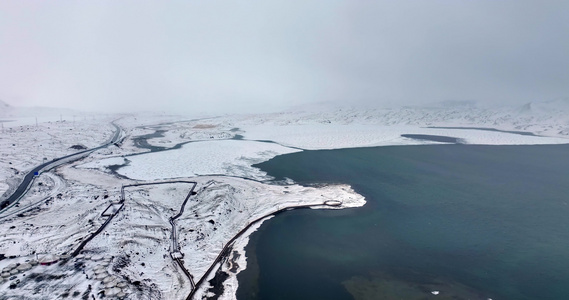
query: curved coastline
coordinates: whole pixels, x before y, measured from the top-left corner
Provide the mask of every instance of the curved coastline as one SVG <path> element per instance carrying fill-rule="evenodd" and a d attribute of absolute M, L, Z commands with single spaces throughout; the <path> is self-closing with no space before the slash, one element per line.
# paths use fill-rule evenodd
<path fill-rule="evenodd" d="M 354 152 L 360 155 L 346 161 L 365 161 L 361 155 L 367 152 L 372 157 L 384 156 L 381 174 L 389 174 L 387 178 L 377 177 L 386 182 L 376 189 L 383 188 L 382 201 L 371 199 L 372 208 L 380 204 L 385 210 L 398 215 L 382 227 L 399 229 L 394 234 L 422 251 L 398 251 L 402 256 L 411 255 L 422 265 L 437 264 L 439 260 L 419 259 L 421 252 L 428 253 L 434 250 L 447 251 L 472 257 L 471 261 L 486 259 L 473 266 L 458 256 L 450 256 L 451 260 L 445 265 L 456 265 L 458 269 L 483 268 L 513 270 L 511 265 L 495 251 L 495 247 L 504 247 L 508 257 L 517 257 L 520 243 L 527 243 L 528 236 L 542 236 L 544 252 L 538 251 L 541 246 L 535 245 L 527 248 L 528 253 L 533 253 L 544 271 L 548 268 L 559 271 L 559 266 L 550 265 L 547 252 L 558 251 L 558 243 L 546 237 L 548 232 L 557 232 L 564 235 L 569 234 L 566 229 L 560 232 L 559 224 L 566 224 L 562 213 L 567 210 L 556 205 L 565 194 L 559 182 L 568 175 L 566 159 L 560 162 L 569 145 L 492 146 L 488 145 L 431 145 L 418 147 L 400 146 L 303 152 L 276 157 L 261 168 L 278 179 L 285 175 L 300 184 L 331 181 L 342 182 L 355 186 L 353 181 L 340 179 L 352 178 L 359 170 L 350 171 L 340 177 L 324 175 L 317 177 L 314 173 L 318 165 L 328 166 L 330 161 L 340 162 L 340 153 Z M 441 286 L 441 295 L 452 293 L 483 295 L 487 298 L 516 299 L 530 299 L 542 294 L 551 296 L 554 289 L 546 293 L 535 287 L 535 283 L 526 287 L 531 291 L 503 291 L 495 277 L 501 275 L 493 271 L 481 279 L 486 286 L 478 283 L 471 286 L 473 279 L 458 273 L 447 279 L 433 278 L 432 285 L 425 285 L 426 292 L 434 291 L 437 284 Z M 352 288 L 357 284 L 378 285 L 377 279 L 359 278 L 350 282 Z M 418 200 L 408 199 L 397 202 L 399 193 L 408 188 Z M 391 174 L 397 164 L 386 163 L 398 157 L 405 168 Z M 290 165 L 302 166 L 304 171 L 292 176 Z M 460 170 L 461 175 L 457 182 L 445 180 Z M 402 182 L 406 188 L 402 189 L 397 182 L 406 174 L 414 175 Z M 286 241 L 287 237 L 280 236 L 277 231 L 262 233 L 268 237 L 277 235 Z M 554 278 L 533 278 L 541 285 Z M 386 222 L 391 214 L 383 213 L 378 221 Z M 320 174 L 324 174 L 339 167 L 326 167 Z M 280 261 L 289 261 L 277 251 L 273 255 L 278 256 Z M 472 184 L 466 187 L 459 184 L 461 179 Z M 278 228 L 304 228 L 286 224 Z M 444 192 L 434 189 L 445 182 Z M 355 189 L 359 193 L 368 196 L 370 191 Z M 495 268 L 484 264 L 491 262 L 500 263 Z M 408 185 L 423 182 L 416 190 Z M 319 163 L 313 163 L 318 155 L 324 155 Z M 394 285 L 402 284 L 401 280 L 389 280 Z M 393 247 L 388 243 L 377 249 Z M 527 211 L 528 206 L 537 208 L 532 212 Z M 325 223 L 318 227 L 328 228 L 329 223 Z M 529 228 L 526 224 L 541 224 Z M 449 192 L 460 192 L 460 197 Z M 430 272 L 435 272 L 436 268 L 431 266 Z M 408 217 L 403 217 L 396 212 L 403 213 Z M 265 274 L 271 278 L 276 275 Z M 461 283 L 466 286 L 458 288 Z M 380 260 L 390 260 L 384 257 Z"/>
<path fill-rule="evenodd" d="M 212 278 L 212 272 L 219 263 L 219 261 L 225 258 L 231 248 L 231 243 L 227 243 L 219 254 L 217 259 L 216 257 L 216 263 L 211 265 L 206 275 L 209 276 L 203 276 L 198 284 L 198 286 L 202 283 L 207 279 L 208 280 Z M 255 225 L 258 222 L 257 226 L 253 226 L 250 223 L 247 227 L 240 231 L 241 232 L 230 241 L 233 242 L 239 237 L 242 239 L 248 239 L 250 234 L 256 230 L 250 230 L 252 228 L 260 226 L 263 221 L 270 217 L 274 215 L 274 213 L 271 213 L 263 217 L 254 220 Z M 237 282 L 226 284 L 231 280 L 225 280 L 224 283 L 225 291 L 234 290 L 235 293 L 238 285 Z M 230 296 L 225 292 L 224 295 L 217 295 L 224 299 L 233 299 L 237 296 L 234 294 Z M 245 258 L 245 246 L 238 248 L 233 249 L 243 254 L 242 257 Z M 245 262 L 240 262 L 241 269 L 237 273 L 229 277 L 236 277 L 237 274 L 245 269 Z M 192 293 L 188 298 L 189 299 L 194 296 L 198 289 L 195 289 Z M 457 139 L 449 142 L 462 142 L 463 140 L 459 138 L 455 138 Z M 289 210 L 291 208 L 281 209 L 279 213 Z M 246 179 L 248 177 L 241 176 L 236 176 L 241 178 Z M 246 139 L 236 139 L 242 141 L 249 141 Z M 441 142 L 441 141 L 429 141 L 432 142 Z M 292 147 L 299 150 L 306 150 L 304 149 L 300 149 Z M 397 146 L 395 145 L 385 145 L 388 146 Z M 247 232 L 248 229 L 251 232 Z M 251 179 L 254 180 L 259 180 L 257 179 Z M 265 183 L 267 181 L 262 181 Z M 406 135 L 402 135 L 403 137 Z M 442 141 L 445 142 L 449 141 Z"/>

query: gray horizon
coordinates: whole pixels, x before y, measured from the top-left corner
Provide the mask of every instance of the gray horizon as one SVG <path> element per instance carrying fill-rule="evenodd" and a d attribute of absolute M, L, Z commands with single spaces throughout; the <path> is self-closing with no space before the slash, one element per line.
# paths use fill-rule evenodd
<path fill-rule="evenodd" d="M 69 1 L 47 2 L 26 2 L 9 0 L 0 2 L 0 99 L 14 106 L 51 106 L 85 110 L 126 112 L 132 110 L 160 111 L 186 113 L 199 112 L 267 112 L 324 102 L 357 104 L 371 106 L 394 105 L 415 105 L 452 100 L 477 102 L 494 105 L 518 104 L 569 97 L 569 1 L 442 1 L 257 1 L 239 3 L 224 1 L 207 3 L 178 1 L 165 2 L 113 1 L 79 2 Z"/>

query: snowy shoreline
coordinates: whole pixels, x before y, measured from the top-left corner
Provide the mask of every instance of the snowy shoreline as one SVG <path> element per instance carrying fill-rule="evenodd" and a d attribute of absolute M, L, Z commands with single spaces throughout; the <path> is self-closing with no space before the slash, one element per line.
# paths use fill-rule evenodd
<path fill-rule="evenodd" d="M 457 110 L 416 112 L 403 108 L 399 111 L 335 111 L 324 113 L 287 113 L 266 115 L 228 116 L 188 121 L 184 118 L 172 116 L 126 117 L 117 122 L 125 131 L 125 139 L 121 143 L 96 151 L 86 158 L 41 175 L 21 201 L 26 210 L 15 210 L 1 221 L 0 253 L 10 258 L 0 261 L 0 269 L 11 263 L 29 260 L 33 253 L 63 255 L 72 251 L 85 236 L 97 229 L 106 219 L 99 214 L 110 204 L 118 201 L 122 185 L 177 179 L 197 181 L 197 195 L 192 196 L 185 211 L 176 222 L 180 252 L 184 254 L 183 262 L 196 281 L 204 276 L 227 243 L 244 228 L 251 226 L 234 242 L 231 253 L 217 266 L 229 275 L 223 284 L 223 294 L 219 299 L 235 299 L 238 284 L 236 275 L 247 266 L 245 247 L 251 234 L 267 219 L 263 217 L 285 208 L 309 205 L 319 209 L 338 209 L 365 205 L 365 199 L 346 185 L 336 185 L 304 187 L 290 181 L 275 184 L 267 174 L 251 166 L 280 155 L 307 150 L 403 145 L 445 144 L 439 142 L 407 138 L 402 135 L 451 137 L 467 144 L 510 145 L 568 144 L 569 122 L 565 119 L 521 116 L 505 118 L 503 113 L 493 115 L 483 110 L 474 116 L 457 115 Z M 190 293 L 189 283 L 169 257 L 172 249 L 168 242 L 171 228 L 168 218 L 175 214 L 188 189 L 184 186 L 173 184 L 168 186 L 131 188 L 127 191 L 124 209 L 118 214 L 101 234 L 88 243 L 83 251 L 89 256 L 107 256 L 107 270 L 120 283 L 126 299 L 182 299 Z M 57 151 L 78 143 L 77 136 L 65 134 L 80 129 L 89 133 L 88 146 L 107 139 L 111 127 L 87 119 L 73 124 L 60 122 L 11 127 L 2 142 L 3 184 L 12 177 L 7 170 L 22 172 L 34 165 L 36 157 L 18 153 L 8 145 L 33 145 L 44 136 L 57 138 L 54 142 L 46 143 L 44 152 L 56 155 Z M 37 298 L 32 291 L 41 287 L 41 293 L 56 295 L 67 289 L 96 296 L 110 284 L 97 281 L 92 271 L 98 264 L 83 257 L 75 262 L 81 264 L 87 277 L 69 266 L 44 268 L 37 266 L 26 272 L 31 275 L 45 272 L 63 277 L 50 281 L 50 286 L 42 285 L 22 275 L 2 279 L 0 286 L 8 292 L 7 296 Z M 216 275 L 211 271 L 196 295 L 212 295 L 208 281 Z M 342 204 L 334 207 L 321 205 L 326 202 Z M 507 131 L 531 131 L 534 135 Z M 7 289 L 8 285 L 16 285 L 17 289 Z M 449 127 L 480 127 L 480 129 Z"/>
<path fill-rule="evenodd" d="M 250 167 L 253 164 L 268 160 L 276 156 L 301 151 L 297 148 L 315 149 L 331 149 L 346 148 L 347 144 L 353 147 L 367 147 L 395 145 L 412 145 L 441 144 L 436 142 L 404 138 L 403 134 L 411 132 L 420 134 L 425 133 L 458 137 L 472 144 L 507 145 L 532 144 L 557 144 L 568 143 L 569 140 L 563 137 L 548 137 L 525 135 L 509 132 L 471 130 L 473 129 L 421 128 L 410 126 L 387 127 L 374 125 L 324 125 L 314 124 L 304 125 L 272 126 L 265 124 L 261 126 L 240 126 L 238 133 L 243 136 L 244 140 L 227 140 L 203 141 L 187 144 L 176 150 L 150 153 L 129 157 L 129 165 L 117 171 L 120 175 L 146 180 L 158 177 L 175 177 L 188 175 L 187 169 L 191 169 L 194 176 L 218 174 L 251 178 L 257 180 L 267 180 L 266 174 L 260 173 L 258 169 Z M 236 242 L 235 251 L 240 254 L 237 263 L 240 267 L 239 271 L 229 276 L 223 283 L 223 296 L 219 299 L 234 299 L 238 284 L 236 275 L 246 267 L 246 254 L 244 250 L 250 234 L 256 230 L 250 230 L 239 239 L 245 242 Z M 172 133 L 147 141 L 153 145 L 170 145 L 176 141 L 171 138 Z M 180 168 L 173 167 L 166 170 L 154 166 L 173 165 L 175 161 Z M 257 142 L 259 140 L 277 142 L 278 145 Z M 212 273 L 206 280 L 211 280 L 216 274 Z M 264 222 L 260 222 L 255 228 L 259 227 Z M 206 127 L 215 128 L 214 124 Z M 207 160 L 207 165 L 202 164 Z"/>
<path fill-rule="evenodd" d="M 306 200 L 299 204 L 284 206 L 286 207 L 279 206 L 273 211 L 268 212 L 254 220 L 250 221 L 246 227 L 242 229 L 235 235 L 231 239 L 220 253 L 220 261 L 213 264 L 208 274 L 205 274 L 202 280 L 206 282 L 214 278 L 219 271 L 227 274 L 227 278 L 222 282 L 223 288 L 223 293 L 219 295 L 220 299 L 235 299 L 238 286 L 237 275 L 247 267 L 247 258 L 245 248 L 248 243 L 250 235 L 256 231 L 264 222 L 281 213 L 292 210 L 301 208 L 320 209 L 343 209 L 363 206 L 366 202 L 364 198 L 353 191 L 349 185 L 331 185 L 327 187 L 318 189 L 323 192 L 327 189 L 340 188 L 348 193 L 346 196 L 337 198 L 320 203 L 305 204 Z M 199 287 L 195 292 L 198 297 L 208 293 Z M 222 255 L 227 250 L 232 250 L 231 254 Z M 229 260 L 231 262 L 228 267 L 223 268 L 224 264 L 228 264 Z M 218 269 L 215 273 L 210 271 Z M 349 197 L 350 194 L 355 197 Z"/>

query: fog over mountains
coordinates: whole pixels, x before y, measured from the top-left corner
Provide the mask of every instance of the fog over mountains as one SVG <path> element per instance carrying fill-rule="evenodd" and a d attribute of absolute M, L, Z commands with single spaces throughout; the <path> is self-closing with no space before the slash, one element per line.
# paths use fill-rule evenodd
<path fill-rule="evenodd" d="M 0 118 L 11 118 L 34 117 L 56 117 L 62 115 L 78 115 L 91 114 L 89 113 L 80 111 L 67 108 L 48 107 L 36 106 L 28 107 L 14 106 L 0 100 Z"/>
<path fill-rule="evenodd" d="M 229 1 L 199 2 L 176 1 L 140 3 L 136 1 L 52 2 L 24 2 L 7 0 L 0 4 L 0 98 L 12 105 L 69 107 L 74 109 L 121 112 L 138 110 L 195 113 L 271 112 L 322 101 L 373 106 L 396 105 L 418 105 L 449 100 L 468 101 L 496 105 L 522 105 L 529 102 L 550 100 L 569 96 L 569 22 L 567 1 L 494 1 L 490 0 L 470 1 L 386 1 L 360 2 L 336 0 L 291 2 L 281 1 L 234 3 Z"/>

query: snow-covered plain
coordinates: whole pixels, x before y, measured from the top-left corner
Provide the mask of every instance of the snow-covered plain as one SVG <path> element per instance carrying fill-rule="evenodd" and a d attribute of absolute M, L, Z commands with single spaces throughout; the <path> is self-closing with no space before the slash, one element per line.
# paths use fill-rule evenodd
<path fill-rule="evenodd" d="M 185 299 L 191 290 L 190 281 L 171 257 L 172 253 L 181 253 L 184 266 L 198 282 L 230 239 L 254 220 L 283 208 L 300 205 L 312 205 L 316 208 L 339 209 L 364 205 L 365 200 L 347 185 L 305 187 L 289 182 L 272 182 L 268 176 L 252 165 L 282 154 L 306 150 L 370 146 L 431 144 L 436 142 L 403 138 L 402 134 L 438 135 L 458 138 L 469 144 L 556 144 L 569 142 L 569 106 L 559 102 L 530 104 L 517 108 L 486 109 L 468 105 L 418 108 L 368 109 L 342 108 L 296 111 L 274 114 L 229 116 L 192 120 L 180 116 L 152 115 L 123 116 L 116 122 L 125 131 L 125 138 L 120 143 L 93 152 L 90 156 L 41 174 L 18 204 L 0 213 L 0 260 L 0 299 L 93 298 L 152 299 Z M 62 156 L 76 151 L 68 147 L 78 144 L 91 148 L 104 143 L 112 134 L 111 120 L 120 116 L 77 119 L 76 123 L 48 121 L 6 128 L 0 139 L 0 181 L 5 190 L 46 157 Z M 163 182 L 171 179 L 196 182 L 196 195 L 190 196 L 183 214 L 174 223 L 179 245 L 172 245 L 170 218 L 177 214 L 192 184 L 173 183 L 125 188 L 125 204 L 99 235 L 85 245 L 82 254 L 65 262 L 65 258 L 84 240 L 103 225 L 109 217 L 100 215 L 108 206 L 120 201 L 121 185 Z M 234 299 L 237 286 L 236 274 L 245 268 L 247 263 L 244 249 L 249 236 L 261 223 L 256 223 L 231 245 L 231 252 L 215 267 L 230 276 L 223 284 L 221 299 Z M 431 126 L 454 127 L 477 127 L 510 131 L 529 131 L 539 136 L 484 130 L 427 128 Z M 208 281 L 216 274 L 211 272 L 193 298 L 198 299 L 213 295 Z M 50 256 L 58 257 L 62 262 L 49 266 L 36 265 L 37 260 Z M 323 205 L 326 201 L 340 206 Z"/>
<path fill-rule="evenodd" d="M 569 142 L 569 137 L 547 137 L 523 135 L 505 132 L 475 130 L 469 129 L 447 129 L 433 128 L 405 125 L 395 125 L 391 126 L 381 125 L 353 124 L 306 124 L 302 125 L 275 125 L 271 126 L 263 125 L 243 126 L 244 135 L 247 139 L 260 140 L 271 140 L 286 146 L 298 147 L 309 150 L 380 146 L 393 145 L 416 145 L 425 144 L 425 141 L 417 140 L 400 136 L 406 134 L 436 135 L 460 138 L 468 144 L 505 145 L 536 144 L 561 144 Z"/>
<path fill-rule="evenodd" d="M 77 146 L 91 148 L 102 144 L 111 137 L 113 129 L 109 122 L 113 119 L 100 117 L 95 120 L 91 119 L 81 120 L 74 122 L 62 121 L 49 121 L 31 125 L 23 125 L 4 128 L 0 134 L 0 194 L 4 194 L 19 184 L 25 173 L 41 163 L 79 151 L 70 147 Z M 1 201 L 5 197 L 0 197 Z"/>

